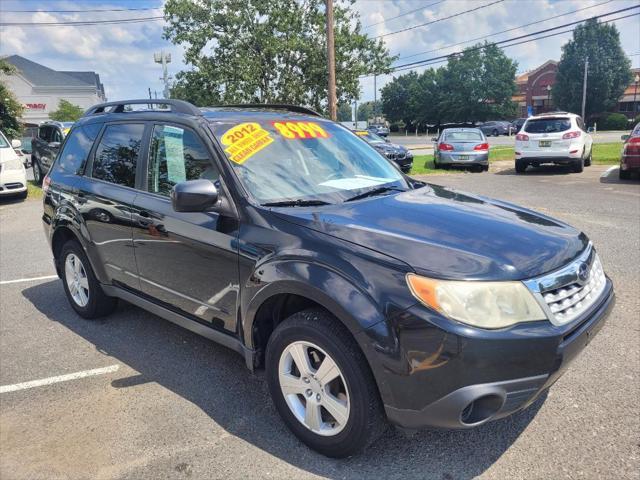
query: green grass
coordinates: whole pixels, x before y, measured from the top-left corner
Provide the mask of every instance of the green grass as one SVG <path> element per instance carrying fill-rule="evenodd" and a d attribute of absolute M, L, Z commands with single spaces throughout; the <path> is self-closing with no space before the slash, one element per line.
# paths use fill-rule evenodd
<path fill-rule="evenodd" d="M 429 154 L 430 155 L 421 155 L 415 156 L 412 169 L 410 173 L 411 175 L 422 174 L 438 174 L 455 173 L 461 171 L 454 169 L 450 170 L 434 169 L 433 159 L 433 155 Z M 514 159 L 514 147 L 499 147 L 501 146 L 490 149 L 489 156 L 489 161 L 510 160 Z"/>
<path fill-rule="evenodd" d="M 28 197 L 26 198 L 33 199 L 38 199 L 42 198 L 42 191 L 41 187 L 36 184 L 33 180 L 29 180 L 28 183 L 27 187 L 28 191 Z"/>
<path fill-rule="evenodd" d="M 592 156 L 594 164 L 601 164 L 608 165 L 617 164 L 620 162 L 620 158 L 623 142 L 615 142 L 611 143 L 605 143 L 593 144 L 593 154 Z"/>

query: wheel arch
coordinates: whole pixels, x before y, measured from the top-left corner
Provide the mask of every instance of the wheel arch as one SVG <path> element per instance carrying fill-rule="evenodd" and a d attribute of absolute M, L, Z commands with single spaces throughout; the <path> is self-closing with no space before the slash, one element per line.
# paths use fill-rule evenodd
<path fill-rule="evenodd" d="M 81 245 L 86 254 L 95 275 L 99 282 L 103 283 L 106 278 L 104 269 L 98 260 L 94 257 L 95 253 L 92 248 L 88 248 L 88 241 L 73 224 L 68 219 L 60 218 L 54 223 L 54 230 L 51 239 L 51 246 L 54 259 L 54 264 L 58 275 L 61 279 L 61 268 L 59 258 L 63 245 L 70 240 L 75 240 Z"/>

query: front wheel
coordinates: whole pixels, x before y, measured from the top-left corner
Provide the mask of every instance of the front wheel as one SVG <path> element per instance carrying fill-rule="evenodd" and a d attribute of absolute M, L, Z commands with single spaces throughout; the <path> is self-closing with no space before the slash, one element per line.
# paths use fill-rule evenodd
<path fill-rule="evenodd" d="M 499 133 L 497 129 L 495 129 L 492 131 L 492 135 L 496 137 L 499 136 Z"/>
<path fill-rule="evenodd" d="M 620 169 L 619 172 L 619 179 L 624 180 L 629 180 L 631 177 L 631 172 L 629 171 L 624 170 Z"/>
<path fill-rule="evenodd" d="M 266 375 L 270 392 L 276 408 L 290 430 L 306 445 L 324 455 L 337 458 L 348 457 L 360 451 L 373 442 L 384 432 L 386 424 L 381 402 L 374 380 L 364 356 L 349 332 L 338 320 L 324 311 L 312 309 L 296 313 L 280 324 L 269 339 L 266 352 Z"/>
<path fill-rule="evenodd" d="M 584 162 L 584 166 L 587 167 L 591 166 L 592 162 L 592 151 L 590 151 L 589 155 L 585 160 Z"/>

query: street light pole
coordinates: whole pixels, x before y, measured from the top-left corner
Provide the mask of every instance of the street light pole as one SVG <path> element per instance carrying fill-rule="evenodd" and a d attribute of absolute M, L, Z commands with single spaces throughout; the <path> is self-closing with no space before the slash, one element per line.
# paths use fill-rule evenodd
<path fill-rule="evenodd" d="M 547 85 L 546 88 L 546 89 L 548 93 L 547 104 L 547 108 L 549 112 L 551 110 L 550 103 L 550 97 L 551 89 L 552 89 L 551 85 Z"/>
<path fill-rule="evenodd" d="M 586 96 L 587 88 L 587 76 L 589 60 L 587 56 L 585 59 L 583 82 L 582 110 L 581 108 L 582 118 L 584 122 L 585 119 Z"/>
<path fill-rule="evenodd" d="M 333 6 L 333 0 L 326 0 L 326 29 L 328 76 L 328 106 L 330 118 L 335 122 L 337 119 L 336 90 L 335 67 L 334 23 Z"/>
<path fill-rule="evenodd" d="M 633 111 L 634 119 L 636 114 L 639 110 L 637 107 L 636 100 L 638 84 L 640 81 L 640 75 L 636 74 L 634 78 L 634 85 L 635 83 L 634 90 Z"/>

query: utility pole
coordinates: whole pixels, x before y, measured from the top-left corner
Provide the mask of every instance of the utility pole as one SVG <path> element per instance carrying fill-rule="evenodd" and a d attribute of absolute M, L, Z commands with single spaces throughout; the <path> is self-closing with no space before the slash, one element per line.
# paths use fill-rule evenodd
<path fill-rule="evenodd" d="M 334 31 L 333 0 L 326 0 L 326 30 L 327 52 L 328 74 L 328 103 L 329 113 L 331 120 L 336 121 L 337 119 L 336 90 L 335 67 L 335 56 Z"/>
<path fill-rule="evenodd" d="M 164 81 L 164 89 L 163 93 L 164 97 L 168 99 L 170 96 L 170 90 L 169 81 L 171 78 L 168 73 L 167 64 L 171 62 L 171 53 L 165 53 L 162 49 L 162 51 L 158 53 L 154 53 L 154 59 L 155 63 L 162 64 L 163 75 L 160 79 Z"/>
<path fill-rule="evenodd" d="M 374 123 L 377 123 L 377 76 L 374 72 L 374 104 L 373 109 Z"/>
<path fill-rule="evenodd" d="M 586 95 L 587 89 L 587 76 L 589 60 L 587 56 L 585 59 L 584 71 L 583 82 L 582 106 L 581 112 L 583 121 L 585 120 Z"/>

